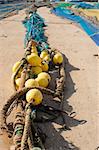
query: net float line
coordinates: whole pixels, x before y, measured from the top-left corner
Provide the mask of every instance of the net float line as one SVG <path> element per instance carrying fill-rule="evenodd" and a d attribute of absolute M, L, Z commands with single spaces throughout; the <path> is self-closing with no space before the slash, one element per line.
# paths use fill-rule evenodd
<path fill-rule="evenodd" d="M 54 98 L 57 97 L 60 99 L 61 103 L 63 103 L 64 97 L 64 87 L 66 80 L 65 66 L 66 64 L 62 53 L 54 48 L 53 51 L 50 47 L 46 47 L 48 46 L 47 41 L 42 40 L 41 42 L 33 37 L 32 37 L 28 39 L 25 50 L 24 56 L 20 61 L 20 63 L 13 74 L 13 82 L 15 93 L 8 99 L 6 103 L 3 107 L 1 111 L 1 122 L 2 126 L 1 127 L 2 131 L 7 133 L 8 137 L 13 138 L 13 143 L 15 147 L 15 150 L 25 150 L 32 149 L 36 147 L 38 147 L 43 150 L 45 150 L 44 146 L 38 132 L 37 127 L 35 127 L 36 111 L 40 108 L 38 104 L 38 106 L 33 105 L 33 98 L 32 101 L 27 103 L 26 96 L 26 95 L 30 90 L 34 90 L 34 89 L 38 90 L 43 94 L 50 95 Z M 38 50 L 38 57 L 43 51 L 43 49 L 46 49 L 50 58 L 50 59 L 49 63 L 47 60 L 48 66 L 50 66 L 52 70 L 57 69 L 58 69 L 59 75 L 58 79 L 56 81 L 56 89 L 52 90 L 46 87 L 37 86 L 25 87 L 25 83 L 27 79 L 27 75 L 29 79 L 29 73 L 31 70 L 31 65 L 28 60 L 27 57 L 33 54 L 32 53 L 31 51 L 32 47 L 37 48 Z M 44 121 L 52 121 L 58 117 L 60 115 L 62 116 L 65 112 L 57 109 L 57 110 L 50 106 L 43 106 L 41 103 L 40 106 L 42 105 L 44 109 L 40 109 L 40 111 L 44 111 L 52 116 Z M 8 127 L 7 121 L 6 121 L 9 114 L 10 116 L 10 114 L 14 107 L 16 107 L 15 119 L 13 123 L 13 131 L 11 132 Z M 54 61 L 54 56 L 58 54 L 60 56 L 61 56 L 62 61 L 61 63 L 53 64 L 56 63 L 56 58 Z M 21 70 L 21 75 L 20 80 L 21 82 L 19 87 L 17 87 L 16 80 L 17 77 L 20 72 Z M 36 14 L 35 13 L 31 13 L 31 16 Z M 43 21 L 42 23 L 42 29 L 44 26 Z M 60 108 L 62 108 L 62 105 L 60 105 Z M 63 119 L 65 125 L 65 121 L 63 117 Z M 43 40 L 44 38 L 44 33 L 43 35 Z M 38 27 L 36 23 L 36 26 Z M 32 118 L 31 116 L 32 113 Z"/>

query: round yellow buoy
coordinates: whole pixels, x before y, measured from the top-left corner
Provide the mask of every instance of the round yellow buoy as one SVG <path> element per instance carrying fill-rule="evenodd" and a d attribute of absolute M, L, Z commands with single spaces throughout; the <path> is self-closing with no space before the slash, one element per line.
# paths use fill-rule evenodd
<path fill-rule="evenodd" d="M 40 90 L 36 89 L 33 89 L 29 90 L 26 94 L 26 99 L 28 103 L 32 103 L 34 105 L 38 105 L 42 102 L 43 96 Z"/>
<path fill-rule="evenodd" d="M 35 86 L 35 87 L 39 86 L 38 82 L 34 79 L 28 79 L 25 83 L 25 87 L 28 87 L 26 88 L 31 87 Z"/>
<path fill-rule="evenodd" d="M 35 66 L 37 67 L 32 67 L 31 69 L 33 73 L 33 74 L 37 75 L 42 72 L 42 68 L 39 66 Z"/>
<path fill-rule="evenodd" d="M 57 65 L 62 63 L 63 61 L 63 57 L 61 53 L 56 53 L 53 58 L 54 65 L 55 63 Z"/>
<path fill-rule="evenodd" d="M 18 61 L 13 65 L 12 70 L 12 72 L 15 73 L 21 63 L 22 62 Z"/>
<path fill-rule="evenodd" d="M 37 54 L 33 53 L 32 54 L 27 56 L 27 59 L 28 63 L 32 65 L 33 66 L 40 66 L 41 62 L 41 59 Z"/>
<path fill-rule="evenodd" d="M 17 78 L 15 81 L 17 86 L 20 87 L 21 83 L 21 78 Z"/>
<path fill-rule="evenodd" d="M 38 74 L 38 77 L 43 78 L 49 79 L 47 80 L 50 81 L 51 79 L 50 75 L 49 74 L 45 72 L 40 72 L 42 73 Z"/>
<path fill-rule="evenodd" d="M 41 64 L 42 71 L 46 71 L 44 72 L 48 71 L 49 67 L 47 62 L 43 61 Z"/>
<path fill-rule="evenodd" d="M 39 86 L 46 88 L 47 87 L 49 83 L 47 78 L 43 77 L 44 78 L 41 77 L 39 77 L 35 79 L 39 84 Z"/>
<path fill-rule="evenodd" d="M 33 53 L 39 54 L 38 53 L 37 48 L 34 46 L 32 46 L 31 51 Z"/>
<path fill-rule="evenodd" d="M 45 58 L 48 54 L 48 51 L 47 50 L 43 50 L 40 55 L 40 58 L 44 59 L 44 56 Z"/>
<path fill-rule="evenodd" d="M 50 55 L 48 54 L 49 55 L 45 56 L 43 60 L 48 62 L 51 61 Z"/>

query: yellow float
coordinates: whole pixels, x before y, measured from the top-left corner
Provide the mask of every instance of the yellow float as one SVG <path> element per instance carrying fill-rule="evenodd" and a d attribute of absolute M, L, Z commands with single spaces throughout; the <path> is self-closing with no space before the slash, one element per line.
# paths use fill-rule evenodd
<path fill-rule="evenodd" d="M 45 72 L 43 72 L 37 75 L 39 76 L 37 77 L 42 78 L 46 78 L 48 81 L 49 83 L 51 80 L 51 78 L 49 74 Z"/>
<path fill-rule="evenodd" d="M 32 103 L 34 105 L 38 105 L 42 102 L 43 96 L 40 90 L 36 89 L 33 89 L 29 90 L 26 94 L 26 99 L 28 103 Z"/>
<path fill-rule="evenodd" d="M 35 86 L 35 87 L 39 86 L 38 82 L 34 79 L 28 79 L 25 83 L 25 87 L 27 87 L 27 88 Z"/>
<path fill-rule="evenodd" d="M 56 53 L 53 58 L 54 65 L 55 63 L 57 65 L 62 63 L 63 61 L 63 57 L 61 53 Z"/>
<path fill-rule="evenodd" d="M 32 54 L 27 56 L 27 60 L 30 65 L 35 66 L 40 66 L 41 62 L 41 59 L 37 54 L 33 53 Z"/>

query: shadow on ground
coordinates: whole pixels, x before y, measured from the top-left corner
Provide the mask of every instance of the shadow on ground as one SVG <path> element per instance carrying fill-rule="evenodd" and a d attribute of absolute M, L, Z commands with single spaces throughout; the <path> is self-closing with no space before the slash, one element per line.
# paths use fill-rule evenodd
<path fill-rule="evenodd" d="M 72 79 L 70 73 L 72 71 L 79 71 L 80 69 L 73 66 L 69 63 L 68 59 L 67 59 L 64 54 L 65 65 L 66 77 L 66 83 L 64 91 L 64 97 L 63 110 L 67 112 L 67 114 L 64 114 L 63 117 L 59 117 L 58 119 L 54 120 L 55 124 L 55 125 L 52 123 L 46 123 L 42 125 L 40 125 L 40 127 L 47 136 L 45 144 L 46 149 L 49 150 L 79 150 L 79 148 L 72 143 L 66 140 L 61 134 L 64 130 L 66 132 L 68 129 L 71 133 L 72 132 L 71 128 L 80 125 L 82 125 L 87 122 L 84 120 L 78 120 L 73 117 L 72 118 L 69 114 L 73 112 L 73 108 L 69 103 L 68 99 L 72 96 L 72 94 L 76 92 L 75 88 L 75 84 Z M 49 105 L 55 107 L 55 108 L 59 108 L 60 106 L 60 102 L 58 101 L 53 101 L 51 97 L 47 97 L 47 101 Z M 57 71 L 52 74 L 52 82 L 53 86 L 50 87 L 54 87 L 55 90 L 55 81 L 58 76 Z M 66 128 L 63 127 L 64 123 L 63 120 L 64 117 Z"/>

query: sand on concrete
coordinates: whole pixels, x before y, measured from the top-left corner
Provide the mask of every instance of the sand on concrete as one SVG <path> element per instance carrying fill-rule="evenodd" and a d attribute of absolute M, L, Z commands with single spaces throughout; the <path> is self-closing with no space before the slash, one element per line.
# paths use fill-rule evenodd
<path fill-rule="evenodd" d="M 51 14 L 48 8 L 40 8 L 38 12 L 45 20 L 48 25 L 46 29 L 46 34 L 48 37 L 48 42 L 52 48 L 56 48 L 63 52 L 66 56 L 68 58 L 68 62 L 66 67 L 67 69 L 67 77 L 65 93 L 66 97 L 66 102 L 64 106 L 64 109 L 69 112 L 74 111 L 77 113 L 75 119 L 67 117 L 67 124 L 71 129 L 70 131 L 66 131 L 60 132 L 57 131 L 57 127 L 59 127 L 59 125 L 55 123 L 51 124 L 45 124 L 46 132 L 48 135 L 46 142 L 46 149 L 49 150 L 95 150 L 96 147 L 99 146 L 99 139 L 98 135 L 99 131 L 98 123 L 99 111 L 99 107 L 98 97 L 99 99 L 98 91 L 99 59 L 92 55 L 99 53 L 99 49 L 86 33 L 76 25 L 71 23 L 71 21 L 59 18 L 53 14 Z M 25 29 L 21 21 L 24 20 L 25 14 L 24 10 L 19 13 L 20 14 L 5 19 L 0 22 L 0 73 L 0 110 L 3 105 L 13 92 L 13 87 L 11 81 L 11 69 L 14 63 L 18 60 L 20 60 L 24 53 L 24 39 Z M 7 146 L 2 142 L 2 136 L 0 136 L 0 150 L 8 150 Z M 86 120 L 86 123 L 81 125 L 79 120 Z"/>

